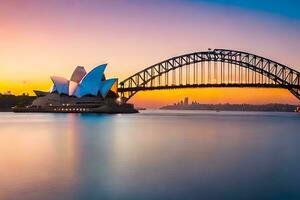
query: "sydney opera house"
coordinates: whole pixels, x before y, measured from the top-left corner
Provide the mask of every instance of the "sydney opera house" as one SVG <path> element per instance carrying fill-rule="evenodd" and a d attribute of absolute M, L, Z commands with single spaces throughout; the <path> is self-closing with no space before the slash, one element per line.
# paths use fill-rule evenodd
<path fill-rule="evenodd" d="M 56 76 L 50 76 L 53 84 L 49 92 L 39 91 L 34 91 L 38 98 L 35 99 L 31 105 L 24 108 L 14 108 L 14 111 L 19 112 L 77 112 L 114 113 L 124 113 L 137 112 L 134 108 L 132 104 L 122 103 L 118 95 L 118 79 L 116 78 L 106 79 L 104 72 L 106 68 L 107 64 L 103 64 L 96 67 L 87 73 L 84 67 L 80 66 L 76 67 L 69 80 L 65 78 Z"/>

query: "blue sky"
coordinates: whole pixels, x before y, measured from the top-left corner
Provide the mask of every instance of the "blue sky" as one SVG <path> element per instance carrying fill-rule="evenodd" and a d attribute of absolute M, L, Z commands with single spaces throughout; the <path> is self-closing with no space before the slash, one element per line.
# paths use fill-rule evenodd
<path fill-rule="evenodd" d="M 294 19 L 299 20 L 300 20 L 300 1 L 298 0 L 189 0 L 187 1 L 194 2 L 203 2 L 211 4 L 218 4 L 224 6 L 231 6 L 238 7 L 244 9 L 257 11 L 264 12 L 275 15 L 277 15 Z"/>

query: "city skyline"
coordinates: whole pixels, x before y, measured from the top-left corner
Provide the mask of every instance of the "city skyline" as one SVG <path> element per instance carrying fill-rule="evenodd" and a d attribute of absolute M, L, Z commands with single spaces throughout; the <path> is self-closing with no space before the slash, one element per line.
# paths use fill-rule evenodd
<path fill-rule="evenodd" d="M 233 0 L 227 1 L 177 1 L 173 2 L 165 1 L 152 1 L 148 2 L 130 1 L 88 1 L 84 3 L 79 1 L 36 1 L 30 0 L 25 3 L 20 1 L 2 1 L 0 22 L 3 28 L 0 32 L 2 47 L 0 51 L 0 92 L 11 91 L 17 94 L 28 93 L 33 94 L 33 89 L 48 90 L 51 84 L 48 77 L 55 73 L 67 77 L 70 70 L 78 65 L 86 66 L 88 70 L 100 63 L 109 63 L 110 67 L 107 74 L 112 77 L 117 77 L 121 80 L 146 67 L 168 58 L 181 54 L 206 50 L 210 48 L 227 48 L 246 51 L 261 55 L 300 70 L 300 61 L 296 52 L 300 52 L 300 40 L 298 36 L 300 28 L 300 16 L 294 9 L 300 4 L 293 0 L 288 4 L 283 1 L 272 2 L 272 6 L 266 6 L 271 1 L 266 1 L 262 4 L 254 3 L 242 3 Z M 244 103 L 266 103 L 270 102 L 289 103 L 295 103 L 299 101 L 287 91 L 276 89 L 191 89 L 172 91 L 139 92 L 131 101 L 140 106 L 157 106 L 172 102 L 177 98 L 188 95 L 192 99 L 215 103 L 221 102 Z"/>

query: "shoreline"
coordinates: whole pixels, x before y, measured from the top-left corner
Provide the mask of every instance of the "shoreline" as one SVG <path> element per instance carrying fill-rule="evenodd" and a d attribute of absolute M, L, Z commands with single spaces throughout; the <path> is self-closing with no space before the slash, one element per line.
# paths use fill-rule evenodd
<path fill-rule="evenodd" d="M 263 104 L 259 105 L 247 104 L 180 104 L 164 106 L 158 109 L 163 110 L 198 110 L 217 111 L 215 112 L 222 111 L 236 111 L 245 112 L 249 111 L 260 112 L 296 112 L 296 111 L 299 106 L 295 105 L 285 104 L 278 104 L 275 103 L 271 104 Z"/>

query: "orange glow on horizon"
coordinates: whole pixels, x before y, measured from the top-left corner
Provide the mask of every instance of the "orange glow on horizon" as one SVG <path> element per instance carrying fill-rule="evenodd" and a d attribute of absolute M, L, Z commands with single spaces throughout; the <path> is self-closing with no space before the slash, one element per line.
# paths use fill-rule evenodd
<path fill-rule="evenodd" d="M 288 90 L 282 89 L 248 88 L 200 88 L 196 89 L 186 89 L 168 90 L 154 91 L 138 92 L 130 101 L 139 107 L 158 108 L 165 105 L 171 105 L 181 100 L 185 97 L 189 97 L 190 104 L 192 101 L 196 101 L 199 103 L 213 104 L 224 103 L 234 103 L 238 104 L 242 103 L 255 104 L 278 103 L 299 104 L 299 100 L 291 94 Z"/>
<path fill-rule="evenodd" d="M 299 104 L 299 100 L 294 97 L 289 91 L 285 89 L 251 88 L 200 88 L 196 89 L 183 89 L 169 90 L 149 91 L 145 91 L 139 92 L 134 96 L 130 99 L 130 103 L 134 103 L 137 107 L 158 108 L 165 105 L 170 105 L 177 102 L 181 100 L 185 97 L 189 97 L 190 102 L 195 101 L 202 103 L 246 103 L 255 104 L 276 103 Z M 22 95 L 23 93 L 27 93 L 34 96 L 33 90 L 49 91 L 52 84 L 50 80 L 48 81 L 40 81 L 18 82 L 10 81 L 0 82 L 0 93 L 4 93 L 10 91 L 16 95 Z"/>
<path fill-rule="evenodd" d="M 8 92 L 8 91 L 15 95 L 22 95 L 23 93 L 31 95 L 35 95 L 34 94 L 33 90 L 50 91 L 49 90 L 52 84 L 51 81 L 0 81 L 0 93 L 2 93 L 3 94 Z"/>

